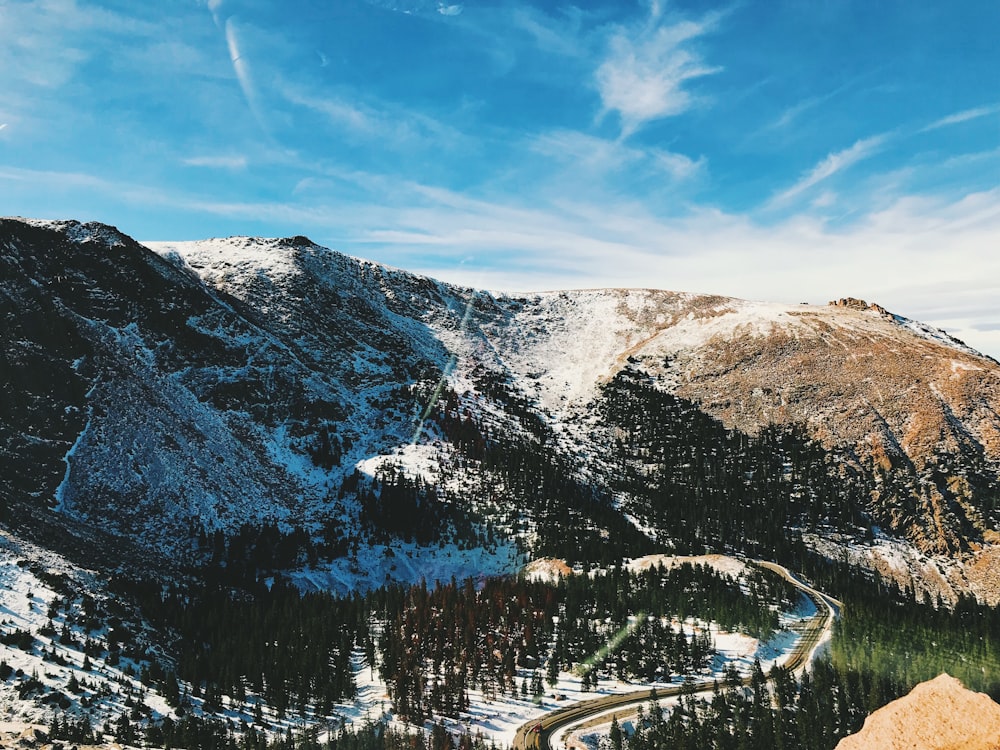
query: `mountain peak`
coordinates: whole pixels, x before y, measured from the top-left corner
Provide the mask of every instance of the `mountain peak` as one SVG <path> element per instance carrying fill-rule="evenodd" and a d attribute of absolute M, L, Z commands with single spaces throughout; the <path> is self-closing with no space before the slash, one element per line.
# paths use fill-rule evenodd
<path fill-rule="evenodd" d="M 843 739 L 835 750 L 899 750 L 917 748 L 925 750 L 996 750 L 1000 745 L 1000 706 L 983 693 L 975 693 L 965 688 L 960 681 L 944 672 L 936 678 L 918 685 L 907 695 L 890 703 L 870 715 L 859 732 Z"/>

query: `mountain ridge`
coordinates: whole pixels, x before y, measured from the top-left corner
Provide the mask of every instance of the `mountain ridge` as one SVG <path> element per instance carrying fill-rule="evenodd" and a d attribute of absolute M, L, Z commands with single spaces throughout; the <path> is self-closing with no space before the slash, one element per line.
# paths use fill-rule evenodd
<path fill-rule="evenodd" d="M 5 383 L 8 399 L 4 494 L 15 502 L 47 503 L 59 513 L 166 551 L 204 549 L 198 535 L 235 534 L 245 523 L 301 529 L 314 537 L 331 524 L 330 546 L 350 545 L 367 515 L 352 478 L 402 470 L 438 488 L 436 506 L 483 516 L 479 501 L 459 506 L 478 470 L 454 440 L 459 425 L 473 442 L 507 433 L 559 455 L 580 483 L 607 483 L 614 430 L 594 416 L 608 385 L 627 372 L 743 434 L 803 428 L 829 452 L 829 472 L 860 476 L 871 486 L 860 512 L 927 558 L 960 561 L 934 594 L 985 590 L 964 571 L 994 566 L 1000 465 L 1000 365 L 932 329 L 851 297 L 830 305 L 786 305 L 670 291 L 605 289 L 505 295 L 459 287 L 336 253 L 301 237 L 268 240 L 250 237 L 142 245 L 104 224 L 3 220 L 4 295 L 0 300 L 15 323 L 4 342 L 15 376 Z M 637 500 L 622 494 L 613 502 L 626 515 Z M 24 471 L 26 455 L 37 455 L 36 471 Z M 821 531 L 827 547 L 838 544 L 836 535 Z"/>

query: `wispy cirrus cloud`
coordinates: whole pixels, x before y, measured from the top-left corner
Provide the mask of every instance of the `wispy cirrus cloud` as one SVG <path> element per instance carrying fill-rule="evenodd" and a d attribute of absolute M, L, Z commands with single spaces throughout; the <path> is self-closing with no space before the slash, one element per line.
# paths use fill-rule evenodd
<path fill-rule="evenodd" d="M 248 161 L 246 157 L 242 155 L 208 155 L 206 156 L 200 156 L 184 158 L 182 162 L 185 166 L 202 167 L 235 170 L 246 169 Z"/>
<path fill-rule="evenodd" d="M 825 97 L 810 97 L 799 102 L 785 109 L 778 118 L 765 127 L 769 130 L 784 129 L 790 125 L 804 113 L 816 107 L 829 98 L 829 95 Z"/>
<path fill-rule="evenodd" d="M 859 162 L 870 157 L 880 149 L 887 139 L 887 135 L 882 134 L 859 140 L 850 147 L 828 155 L 790 187 L 779 193 L 768 201 L 765 208 L 778 208 L 788 204 L 816 185 Z"/>
<path fill-rule="evenodd" d="M 706 64 L 698 53 L 690 49 L 689 42 L 711 31 L 718 21 L 718 16 L 710 16 L 700 21 L 682 21 L 671 24 L 661 23 L 659 7 L 654 4 L 648 22 L 637 27 L 619 27 L 612 35 L 608 43 L 607 55 L 596 71 L 595 79 L 605 112 L 619 112 L 622 136 L 627 137 L 648 122 L 679 114 L 692 107 L 695 99 L 685 86 L 690 80 L 718 72 L 722 68 Z"/>
<path fill-rule="evenodd" d="M 239 32 L 233 18 L 228 18 L 225 23 L 224 30 L 232 67 L 248 107 L 257 123 L 265 133 L 269 132 L 258 92 L 251 74 L 249 61 L 241 46 L 241 41 Z"/>
<path fill-rule="evenodd" d="M 567 57 L 579 57 L 585 55 L 588 49 L 582 38 L 582 21 L 581 12 L 574 8 L 563 9 L 558 17 L 554 18 L 529 5 L 516 7 L 510 17 L 510 21 L 516 29 L 527 33 L 538 48 L 546 52 Z"/>
<path fill-rule="evenodd" d="M 949 115 L 933 122 L 921 129 L 921 132 L 930 131 L 962 123 L 994 114 L 1000 113 L 1000 104 L 980 107 L 965 110 Z"/>
<path fill-rule="evenodd" d="M 621 140 L 609 140 L 577 131 L 559 130 L 542 134 L 533 139 L 529 146 L 532 151 L 552 158 L 565 164 L 569 164 L 578 169 L 584 169 L 598 176 L 624 172 L 637 167 L 649 172 L 675 180 L 684 180 L 696 175 L 704 166 L 705 158 L 693 159 L 683 154 L 653 147 L 645 148 L 627 144 Z"/>
<path fill-rule="evenodd" d="M 48 89 L 58 88 L 73 78 L 81 65 L 93 55 L 92 40 L 109 36 L 154 38 L 157 32 L 154 26 L 133 16 L 99 7 L 80 7 L 75 0 L 7 0 L 0 5 L 5 44 L 0 45 L 0 80 L 6 88 L 18 82 Z"/>
<path fill-rule="evenodd" d="M 361 101 L 353 101 L 332 92 L 317 94 L 298 84 L 279 82 L 278 93 L 289 103 L 320 114 L 335 127 L 365 141 L 377 141 L 384 145 L 397 146 L 405 144 L 411 146 L 421 143 L 446 143 L 452 148 L 465 144 L 467 140 L 466 136 L 456 128 L 429 115 L 399 105 L 373 104 Z"/>

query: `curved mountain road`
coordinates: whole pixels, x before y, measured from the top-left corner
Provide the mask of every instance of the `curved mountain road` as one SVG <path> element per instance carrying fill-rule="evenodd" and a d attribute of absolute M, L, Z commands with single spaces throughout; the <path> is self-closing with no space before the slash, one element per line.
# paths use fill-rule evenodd
<path fill-rule="evenodd" d="M 712 679 L 700 682 L 605 696 L 586 700 L 549 712 L 519 727 L 514 737 L 513 750 L 551 750 L 551 737 L 571 726 L 596 726 L 608 722 L 608 712 L 618 708 L 633 708 L 650 700 L 655 695 L 658 699 L 678 695 L 683 692 L 694 693 L 712 692 L 716 681 Z M 816 604 L 817 612 L 803 624 L 802 636 L 783 665 L 796 672 L 808 665 L 816 648 L 830 629 L 842 606 L 840 602 L 804 583 L 783 566 L 767 561 L 755 561 L 756 564 L 776 572 L 804 592 Z M 746 677 L 742 683 L 749 684 L 750 678 Z"/>

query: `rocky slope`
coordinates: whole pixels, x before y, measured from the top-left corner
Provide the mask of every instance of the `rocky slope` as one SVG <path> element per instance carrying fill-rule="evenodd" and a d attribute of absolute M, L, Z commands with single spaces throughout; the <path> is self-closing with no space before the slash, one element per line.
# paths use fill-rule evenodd
<path fill-rule="evenodd" d="M 994 539 L 990 515 L 998 508 L 997 468 L 1000 464 L 1000 365 L 938 331 L 889 313 L 877 305 L 847 298 L 824 306 L 763 304 L 728 298 L 638 290 L 579 293 L 534 299 L 519 317 L 528 328 L 542 316 L 546 333 L 506 344 L 521 356 L 520 374 L 535 387 L 541 402 L 556 410 L 563 393 L 610 377 L 628 362 L 653 376 L 661 387 L 694 402 L 728 426 L 752 434 L 769 425 L 805 424 L 813 436 L 873 474 L 879 484 L 870 507 L 878 523 L 908 538 L 923 552 L 958 552 Z M 614 332 L 605 351 L 576 343 L 589 340 L 586 327 L 607 327 Z"/>
<path fill-rule="evenodd" d="M 906 696 L 890 703 L 870 715 L 859 732 L 841 740 L 835 750 L 910 750 L 916 748 L 923 750 L 995 750 L 1000 747 L 1000 706 L 986 695 L 969 691 L 957 680 L 943 673 L 933 680 L 918 685 Z"/>
<path fill-rule="evenodd" d="M 819 531 L 815 546 L 897 572 L 905 582 L 914 570 L 932 594 L 974 590 L 995 599 L 1000 486 L 1000 365 L 936 330 L 851 298 L 826 306 L 772 304 L 654 290 L 590 290 L 510 296 L 463 289 L 338 254 L 300 237 L 276 240 L 248 238 L 142 245 L 104 225 L 5 219 L 0 224 L 0 308 L 7 324 L 0 333 L 0 497 L 9 517 L 37 517 L 61 544 L 93 528 L 165 559 L 205 551 L 205 534 L 232 534 L 248 523 L 325 535 L 340 552 L 365 521 L 365 507 L 352 482 L 395 464 L 436 488 L 438 498 L 474 494 L 476 462 L 459 456 L 455 424 L 484 440 L 507 433 L 561 458 L 580 481 L 600 484 L 609 472 L 613 429 L 598 420 L 604 385 L 625 369 L 742 433 L 756 435 L 770 426 L 800 425 L 829 451 L 829 470 L 863 477 L 868 488 L 863 510 L 909 557 L 856 549 L 857 538 Z"/>

